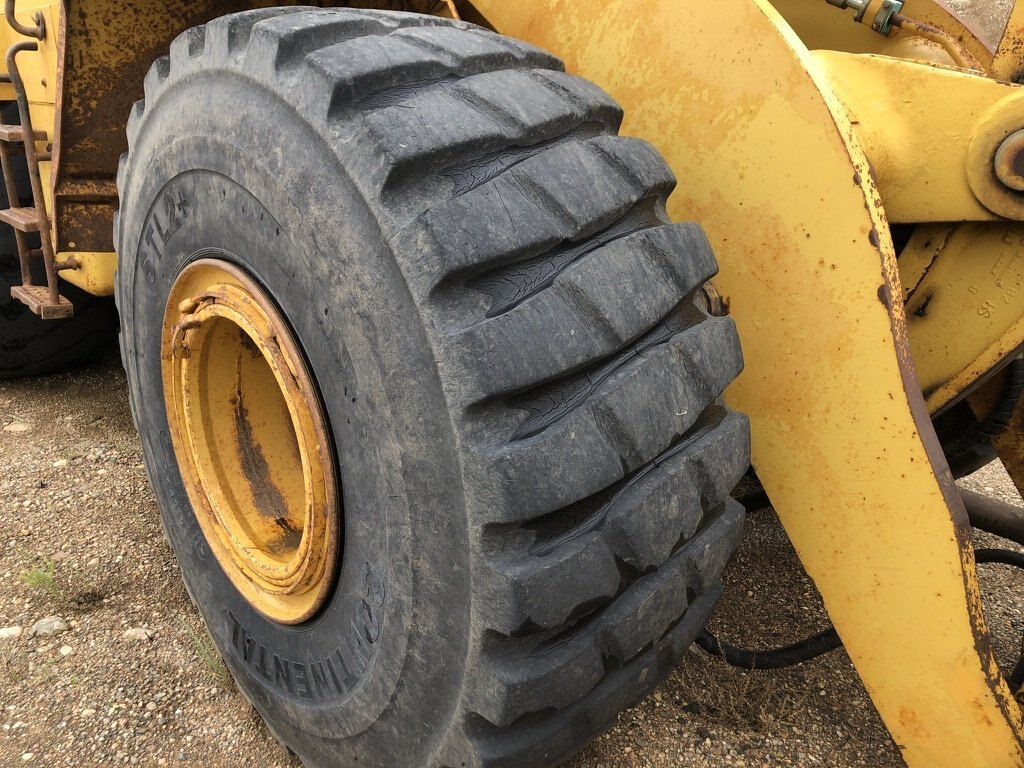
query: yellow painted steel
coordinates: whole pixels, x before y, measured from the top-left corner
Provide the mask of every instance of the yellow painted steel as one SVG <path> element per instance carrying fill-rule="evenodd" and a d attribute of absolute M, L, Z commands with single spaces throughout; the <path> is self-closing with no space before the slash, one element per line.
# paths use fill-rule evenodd
<path fill-rule="evenodd" d="M 972 190 L 967 173 L 970 143 L 964 137 L 991 108 L 1017 89 L 981 76 L 950 67 L 880 56 L 820 50 L 814 54 L 857 129 L 858 139 L 872 166 L 889 223 L 907 223 L 999 220 L 1000 216 L 981 203 Z M 991 157 L 984 166 L 991 177 Z"/>
<path fill-rule="evenodd" d="M 1024 195 L 1001 184 L 992 171 L 995 154 L 1005 138 L 1024 127 L 1024 95 L 1019 87 L 956 68 L 938 45 L 914 48 L 914 38 L 901 30 L 890 37 L 852 29 L 822 3 L 811 8 L 801 0 L 780 0 L 775 5 L 799 30 L 803 41 L 810 46 L 842 48 L 815 52 L 856 128 L 858 138 L 869 159 L 890 223 L 980 221 L 1024 218 Z M 940 263 L 908 310 L 910 337 L 917 371 L 932 414 L 968 393 L 1021 345 L 1023 302 L 1016 259 L 1021 243 L 1013 226 L 995 223 L 986 226 L 920 227 L 900 256 L 901 277 L 915 287 L 925 271 Z M 1009 24 L 1010 34 L 996 59 L 962 21 L 933 3 L 908 3 L 905 12 L 947 30 L 997 77 L 1007 78 L 1017 73 L 1014 57 L 1021 58 L 1021 47 L 1012 42 L 1013 29 L 1024 23 L 1024 4 L 1020 4 Z M 892 58 L 896 55 L 933 59 L 930 63 Z"/>
<path fill-rule="evenodd" d="M 1001 41 L 996 52 L 991 67 L 990 72 L 993 77 L 1006 81 L 1016 81 L 1024 71 L 1024 12 L 1024 3 L 1015 2 L 1013 6 Z"/>
<path fill-rule="evenodd" d="M 696 219 L 706 227 L 723 269 L 717 285 L 728 301 L 743 338 L 747 367 L 728 398 L 752 417 L 754 463 L 866 686 L 908 763 L 915 766 L 973 768 L 1024 764 L 1021 714 L 998 670 L 987 641 L 965 512 L 935 439 L 910 356 L 897 264 L 883 205 L 853 125 L 828 80 L 827 71 L 765 0 L 708 3 L 644 0 L 605 3 L 597 14 L 588 2 L 538 0 L 528 5 L 479 0 L 473 4 L 499 31 L 529 40 L 565 57 L 569 69 L 598 82 L 626 107 L 625 133 L 648 138 L 664 153 L 681 181 L 670 207 L 676 219 Z"/>
<path fill-rule="evenodd" d="M 855 23 L 853 12 L 839 12 L 822 0 L 776 0 L 771 4 L 787 20 L 806 48 L 861 53 L 904 56 L 910 51 L 924 56 L 929 60 L 948 61 L 948 56 L 941 53 L 941 48 L 935 44 L 925 42 L 913 34 L 897 29 L 889 36 L 878 35 L 865 25 Z M 907 0 L 904 9 L 905 14 L 948 32 L 986 67 L 992 61 L 993 53 L 971 28 L 967 21 L 958 16 L 938 0 Z"/>
<path fill-rule="evenodd" d="M 1024 242 L 1019 227 L 1003 222 L 1003 218 L 1024 219 L 1024 193 L 1007 188 L 993 173 L 994 158 L 1005 140 L 1024 126 L 1024 92 L 1022 88 L 948 66 L 870 55 L 818 50 L 814 54 L 827 73 L 829 81 L 856 127 L 857 136 L 871 164 L 889 223 L 995 221 L 949 228 L 920 227 L 900 256 L 901 277 L 915 286 L 916 294 L 907 308 L 915 367 L 931 412 L 936 413 L 971 390 L 1024 343 L 1024 265 L 1020 255 Z M 923 269 L 928 273 L 924 284 L 916 291 Z"/>
<path fill-rule="evenodd" d="M 952 227 L 922 227 L 916 231 L 901 256 L 909 335 L 918 377 L 931 412 L 937 412 L 982 380 L 1024 345 L 1024 225 L 1008 222 L 972 224 Z"/>
<path fill-rule="evenodd" d="M 221 260 L 201 259 L 188 266 L 172 286 L 164 318 L 161 349 L 164 392 L 170 432 L 183 481 L 202 533 L 226 575 L 252 606 L 274 621 L 294 625 L 312 617 L 331 591 L 340 551 L 340 524 L 337 513 L 338 496 L 332 450 L 313 379 L 287 325 L 258 285 L 238 268 Z"/>
<path fill-rule="evenodd" d="M 55 109 L 58 87 L 59 40 L 60 4 L 55 0 L 18 0 L 15 18 L 22 23 L 34 27 L 33 17 L 38 12 L 43 12 L 48 32 L 44 40 L 36 41 L 39 51 L 26 51 L 18 55 L 17 62 L 24 81 L 34 128 L 46 132 L 48 139 L 37 143 L 37 148 L 41 153 L 47 151 L 55 140 Z M 5 52 L 10 45 L 16 42 L 32 40 L 19 34 L 9 27 L 4 19 L 0 18 L 0 50 Z M 42 161 L 40 165 L 40 173 L 48 210 L 52 210 L 51 162 Z M 14 98 L 13 87 L 9 88 L 9 95 Z M 0 68 L 6 70 L 6 62 Z"/>
<path fill-rule="evenodd" d="M 56 0 L 18 0 L 15 18 L 25 25 L 34 26 L 33 18 L 40 10 L 44 15 L 47 32 L 46 37 L 37 43 L 39 50 L 20 53 L 17 60 L 26 89 L 34 129 L 44 131 L 48 139 L 37 143 L 38 152 L 49 152 L 57 143 L 56 107 L 59 91 L 61 4 Z M 76 270 L 65 270 L 60 273 L 62 278 L 90 293 L 98 295 L 113 295 L 116 253 L 75 252 L 57 254 L 58 262 L 73 256 L 81 266 Z M 41 161 L 40 171 L 47 211 L 51 213 L 51 236 L 56 243 L 56 233 L 53 227 L 53 162 Z M 6 51 L 11 44 L 31 39 L 18 34 L 0 18 L 0 50 Z M 1 84 L 0 89 L 0 100 L 14 100 L 15 94 L 12 84 Z"/>
<path fill-rule="evenodd" d="M 79 252 L 62 252 L 57 255 L 57 260 L 75 259 L 80 265 L 78 269 L 61 271 L 61 278 L 91 294 L 99 296 L 111 296 L 114 292 L 114 282 L 117 265 L 117 255 L 113 252 Z"/>

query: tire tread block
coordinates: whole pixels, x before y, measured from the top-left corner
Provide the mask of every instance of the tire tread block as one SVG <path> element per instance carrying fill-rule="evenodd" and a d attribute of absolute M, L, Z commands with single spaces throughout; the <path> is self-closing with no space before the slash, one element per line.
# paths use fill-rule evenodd
<path fill-rule="evenodd" d="M 492 612 L 502 620 L 491 629 L 512 635 L 526 625 L 550 630 L 566 624 L 582 607 L 613 598 L 620 589 L 623 563 L 629 572 L 645 573 L 664 564 L 678 546 L 695 534 L 709 510 L 725 499 L 749 464 L 749 426 L 745 417 L 727 412 L 721 422 L 694 438 L 670 449 L 611 492 L 600 495 L 603 501 L 580 520 L 548 522 L 546 533 L 516 559 L 506 555 L 493 563 L 493 598 L 501 606 Z"/>
<path fill-rule="evenodd" d="M 490 677 L 483 677 L 475 711 L 492 725 L 507 727 L 524 716 L 551 708 L 560 710 L 586 700 L 610 669 L 627 666 L 647 649 L 657 644 L 681 618 L 689 616 L 688 594 L 694 595 L 695 602 L 716 590 L 716 583 L 707 583 L 707 575 L 720 573 L 738 541 L 742 529 L 743 509 L 732 501 L 722 506 L 719 514 L 657 570 L 634 581 L 621 595 L 578 631 L 567 633 L 566 637 L 546 640 L 541 647 L 526 651 L 530 644 L 521 639 L 516 642 L 517 653 L 495 654 L 490 664 Z"/>
<path fill-rule="evenodd" d="M 578 386 L 588 386 L 592 378 L 588 374 L 534 392 L 519 402 L 521 408 L 530 410 L 527 419 L 520 418 L 516 428 L 540 415 L 549 420 L 544 429 L 527 438 L 494 446 L 486 444 L 477 447 L 474 462 L 493 505 L 492 523 L 526 522 L 595 494 L 656 457 L 693 426 L 709 402 L 715 401 L 743 367 L 733 322 L 726 318 L 709 318 L 696 326 L 685 330 L 633 357 L 580 396 Z M 560 467 L 556 475 L 545 470 L 550 467 Z"/>
<path fill-rule="evenodd" d="M 690 296 L 714 272 L 714 261 L 707 249 L 691 243 L 699 242 L 690 223 L 639 230 L 589 252 L 556 277 L 549 290 L 540 291 L 505 313 L 489 318 L 452 335 L 453 362 L 458 366 L 461 380 L 476 384 L 468 396 L 483 399 L 522 390 L 607 357 L 641 337 L 674 309 L 681 296 Z M 535 339 L 546 339 L 542 354 L 537 354 Z"/>

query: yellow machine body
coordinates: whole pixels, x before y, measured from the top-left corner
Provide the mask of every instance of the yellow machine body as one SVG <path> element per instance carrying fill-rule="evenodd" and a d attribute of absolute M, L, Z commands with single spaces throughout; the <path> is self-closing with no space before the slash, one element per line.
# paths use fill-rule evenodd
<path fill-rule="evenodd" d="M 477 0 L 457 3 L 466 15 L 555 52 L 572 71 L 597 82 L 626 108 L 625 133 L 648 139 L 662 152 L 681 181 L 669 211 L 678 220 L 697 220 L 705 227 L 722 267 L 717 286 L 740 329 L 747 369 L 728 394 L 731 404 L 751 415 L 754 465 L 881 716 L 911 766 L 973 768 L 1024 765 L 1022 714 L 995 662 L 985 625 L 967 517 L 930 419 L 965 398 L 982 413 L 1004 366 L 1024 345 L 1024 192 L 1001 184 L 996 157 L 1024 123 L 1024 88 L 1013 83 L 1024 70 L 1024 4 L 1017 4 L 999 51 L 990 50 L 964 23 L 935 0 L 907 0 L 902 13 L 945 34 L 904 30 L 883 36 L 821 0 L 682 0 L 617 0 L 596 5 L 582 0 Z M 115 264 L 107 228 L 117 202 L 113 184 L 129 104 L 141 95 L 142 74 L 177 32 L 216 15 L 277 2 L 88 2 L 85 13 L 63 13 L 67 1 L 19 2 L 18 18 L 26 22 L 40 9 L 55 31 L 24 64 L 33 123 L 52 137 L 54 161 L 44 169 L 58 257 L 77 256 L 80 267 L 61 276 L 93 293 L 111 294 Z M 1018 488 L 1024 487 L 1024 407 L 1019 407 L 1009 430 L 993 442 Z M 907 234 L 898 250 L 892 234 L 897 224 Z M 394 7 L 393 3 L 368 1 L 363 7 Z M 424 2 L 420 11 L 448 6 Z"/>

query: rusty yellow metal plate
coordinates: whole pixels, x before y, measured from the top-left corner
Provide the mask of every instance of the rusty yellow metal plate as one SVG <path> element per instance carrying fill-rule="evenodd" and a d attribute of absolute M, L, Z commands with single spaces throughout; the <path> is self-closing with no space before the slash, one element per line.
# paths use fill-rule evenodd
<path fill-rule="evenodd" d="M 913 236 L 901 256 L 901 268 L 918 262 L 924 266 L 918 279 L 904 271 L 908 330 L 918 377 L 931 412 L 936 413 L 963 393 L 970 390 L 1024 345 L 1024 225 L 1012 222 L 963 224 L 955 227 L 921 227 Z"/>
<path fill-rule="evenodd" d="M 814 55 L 856 128 L 859 143 L 870 161 L 889 223 L 980 221 L 998 220 L 1002 217 L 985 206 L 974 194 L 966 170 L 969 162 L 970 132 L 984 115 L 1015 89 L 980 75 L 945 66 L 881 56 L 818 50 Z"/>

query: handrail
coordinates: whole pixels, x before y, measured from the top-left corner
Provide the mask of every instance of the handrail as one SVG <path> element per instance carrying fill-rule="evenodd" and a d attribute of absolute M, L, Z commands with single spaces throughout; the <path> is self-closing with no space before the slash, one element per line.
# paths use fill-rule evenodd
<path fill-rule="evenodd" d="M 36 23 L 36 27 L 34 28 L 24 25 L 17 21 L 15 17 L 15 10 L 16 0 L 5 0 L 5 16 L 8 23 L 15 31 L 22 35 L 42 40 L 46 38 L 46 29 L 45 18 L 42 11 L 37 11 L 33 18 Z"/>
<path fill-rule="evenodd" d="M 37 217 L 50 303 L 59 304 L 56 262 L 51 240 L 50 223 L 45 207 L 45 202 L 39 168 L 39 157 L 35 144 L 35 135 L 32 123 L 27 95 L 16 59 L 18 52 L 38 50 L 38 43 L 30 41 L 23 41 L 9 46 L 6 59 L 8 70 L 16 93 L 23 138 L 24 155 L 27 163 Z"/>

